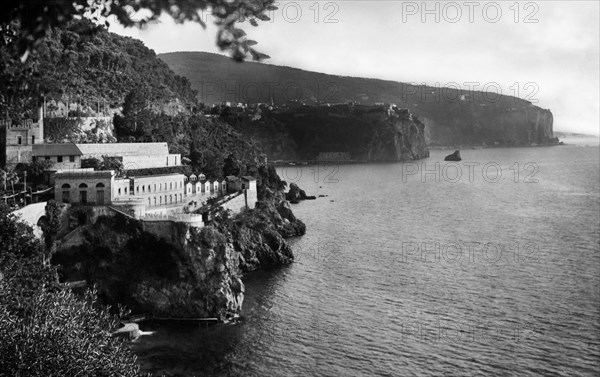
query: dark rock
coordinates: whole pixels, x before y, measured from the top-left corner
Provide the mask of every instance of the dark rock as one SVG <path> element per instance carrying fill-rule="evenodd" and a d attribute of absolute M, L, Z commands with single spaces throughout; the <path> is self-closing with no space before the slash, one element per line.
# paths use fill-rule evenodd
<path fill-rule="evenodd" d="M 460 151 L 458 150 L 455 151 L 455 152 L 445 157 L 444 161 L 460 161 L 462 160 L 460 155 Z"/>
<path fill-rule="evenodd" d="M 297 184 L 295 183 L 290 183 L 290 188 L 288 192 L 287 194 L 286 192 L 286 200 L 290 201 L 291 203 L 296 204 L 303 200 L 314 200 L 317 198 L 314 196 L 307 196 L 305 191 L 299 188 Z"/>

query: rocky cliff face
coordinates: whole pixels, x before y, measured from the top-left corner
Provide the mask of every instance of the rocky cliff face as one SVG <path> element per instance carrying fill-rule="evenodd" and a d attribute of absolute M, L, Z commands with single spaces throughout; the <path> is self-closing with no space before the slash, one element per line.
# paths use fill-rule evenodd
<path fill-rule="evenodd" d="M 425 141 L 426 126 L 406 110 L 390 109 L 380 106 L 359 106 L 337 105 L 328 107 L 306 107 L 295 110 L 266 115 L 257 121 L 241 121 L 231 122 L 235 128 L 249 138 L 256 140 L 269 159 L 274 160 L 318 160 L 320 155 L 332 152 L 348 155 L 351 160 L 364 161 L 396 161 L 420 159 L 430 155 Z"/>
<path fill-rule="evenodd" d="M 211 227 L 197 228 L 180 223 L 169 223 L 169 240 L 158 238 L 143 230 L 143 223 L 120 215 L 99 218 L 95 224 L 79 229 L 80 239 L 79 245 L 62 248 L 53 258 L 53 263 L 58 264 L 62 280 L 66 281 L 85 280 L 90 284 L 96 284 L 101 298 L 108 304 L 125 304 L 135 312 L 150 313 L 159 317 L 214 317 L 224 320 L 241 313 L 245 289 L 241 277 L 242 272 L 291 263 L 295 257 L 284 238 L 304 234 L 305 226 L 300 220 L 296 219 L 280 193 L 271 193 L 270 197 L 259 202 L 256 208 L 233 217 L 223 213 L 216 217 Z"/>
<path fill-rule="evenodd" d="M 521 146 L 557 144 L 558 140 L 553 133 L 553 116 L 550 110 L 543 109 L 533 105 L 520 103 L 510 106 L 506 104 L 502 106 L 494 103 L 481 104 L 463 103 L 458 103 L 451 106 L 426 108 L 426 111 L 416 111 L 427 126 L 429 132 L 427 140 L 430 145 L 457 146 Z"/>
<path fill-rule="evenodd" d="M 395 161 L 418 160 L 429 156 L 429 151 L 426 144 L 425 131 L 425 125 L 406 111 L 407 112 L 390 112 L 375 122 L 374 132 L 370 141 L 366 155 L 359 157 L 359 159 L 370 161 Z"/>

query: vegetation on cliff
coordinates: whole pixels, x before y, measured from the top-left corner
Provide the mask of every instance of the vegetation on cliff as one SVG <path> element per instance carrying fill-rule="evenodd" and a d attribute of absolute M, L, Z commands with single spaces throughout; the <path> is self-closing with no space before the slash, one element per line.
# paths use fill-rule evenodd
<path fill-rule="evenodd" d="M 429 128 L 428 141 L 433 145 L 469 144 L 478 145 L 482 144 L 521 145 L 554 143 L 552 130 L 553 120 L 550 111 L 534 105 L 528 100 L 495 93 L 493 85 L 490 92 L 475 89 L 471 90 L 466 86 L 462 89 L 410 84 L 376 79 L 339 76 L 307 71 L 289 67 L 255 63 L 236 65 L 223 56 L 204 52 L 175 52 L 157 55 L 176 73 L 189 79 L 201 102 L 208 103 L 220 103 L 224 101 L 248 103 L 274 103 L 280 106 L 288 105 L 292 101 L 310 104 L 357 102 L 361 104 L 394 103 L 416 115 Z"/>
<path fill-rule="evenodd" d="M 170 228 L 165 226 L 166 238 L 159 238 L 145 231 L 141 222 L 119 215 L 112 217 L 100 217 L 94 225 L 81 228 L 82 244 L 60 250 L 52 260 L 57 265 L 62 279 L 75 280 L 83 279 L 97 287 L 100 296 L 104 302 L 113 304 L 122 303 L 135 312 L 151 313 L 157 316 L 196 317 L 216 317 L 222 319 L 238 312 L 240 308 L 229 303 L 235 301 L 239 293 L 234 290 L 239 279 L 237 266 L 232 255 L 233 251 L 220 234 L 210 227 L 199 229 L 176 223 Z"/>
<path fill-rule="evenodd" d="M 426 143 L 425 126 L 416 117 L 412 117 L 410 113 L 370 106 L 358 106 L 339 105 L 327 107 L 306 107 L 288 112 L 263 116 L 260 120 L 242 119 L 230 119 L 229 121 L 236 130 L 257 142 L 270 159 L 280 160 L 316 160 L 320 152 L 347 152 L 352 160 L 367 161 L 395 161 L 420 159 L 428 156 L 429 152 Z"/>
<path fill-rule="evenodd" d="M 88 20 L 73 21 L 64 27 L 51 28 L 25 63 L 16 60 L 7 45 L 0 49 L 2 82 L 11 83 L 11 76 L 15 70 L 32 73 L 19 78 L 26 87 L 26 92 L 2 93 L 6 96 L 15 95 L 24 100 L 45 95 L 47 102 L 53 99 L 65 104 L 77 103 L 77 111 L 68 115 L 84 115 L 93 114 L 99 110 L 118 108 L 122 105 L 128 93 L 143 89 L 151 106 L 159 111 L 169 105 L 175 105 L 183 109 L 194 104 L 196 93 L 191 87 L 188 80 L 173 73 L 166 64 L 156 58 L 155 53 L 138 40 L 109 33 L 103 26 L 95 26 Z M 23 109 L 13 105 L 10 110 L 20 115 Z M 11 90 L 11 85 L 5 85 L 2 90 Z M 31 107 L 36 106 L 30 102 Z"/>
<path fill-rule="evenodd" d="M 95 292 L 90 291 L 83 297 L 77 297 L 66 287 L 58 283 L 56 271 L 45 262 L 48 257 L 47 251 L 42 242 L 35 237 L 31 228 L 11 215 L 7 207 L 0 203 L 0 340 L 0 374 L 15 376 L 111 375 L 132 376 L 139 375 L 136 359 L 129 348 L 118 339 L 111 337 L 110 331 L 118 327 L 119 319 L 97 301 Z"/>

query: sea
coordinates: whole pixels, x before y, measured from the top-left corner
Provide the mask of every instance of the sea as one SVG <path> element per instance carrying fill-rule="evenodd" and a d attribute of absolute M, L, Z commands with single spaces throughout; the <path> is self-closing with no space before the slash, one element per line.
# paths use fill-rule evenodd
<path fill-rule="evenodd" d="M 166 376 L 597 376 L 600 366 L 600 149 L 596 139 L 586 139 L 560 146 L 521 148 L 461 149 L 461 162 L 445 162 L 443 158 L 454 150 L 432 150 L 428 159 L 403 163 L 298 165 L 277 168 L 281 177 L 319 198 L 292 205 L 295 215 L 307 224 L 306 235 L 290 240 L 296 259 L 290 266 L 245 274 L 246 294 L 241 321 L 236 324 L 143 327 L 156 333 L 141 338 L 133 345 L 143 371 Z"/>

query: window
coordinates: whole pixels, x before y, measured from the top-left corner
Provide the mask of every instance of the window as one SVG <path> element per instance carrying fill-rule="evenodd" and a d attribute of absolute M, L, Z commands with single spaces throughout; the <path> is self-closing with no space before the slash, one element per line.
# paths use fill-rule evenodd
<path fill-rule="evenodd" d="M 139 193 L 139 186 L 136 186 L 136 192 Z"/>
<path fill-rule="evenodd" d="M 142 192 L 145 193 L 145 185 L 143 185 L 142 188 Z"/>
<path fill-rule="evenodd" d="M 70 155 L 69 158 L 69 162 L 75 162 L 75 157 L 74 155 Z"/>
<path fill-rule="evenodd" d="M 45 160 L 50 160 L 50 156 L 45 156 Z"/>
<path fill-rule="evenodd" d="M 151 192 L 151 185 L 148 185 L 148 192 Z"/>
<path fill-rule="evenodd" d="M 87 204 L 87 185 L 84 183 L 83 183 L 79 185 L 80 193 L 80 200 L 79 200 L 81 204 Z"/>
<path fill-rule="evenodd" d="M 63 161 L 63 157 L 61 156 L 57 156 L 57 162 L 62 163 Z"/>
<path fill-rule="evenodd" d="M 65 203 L 70 203 L 70 185 L 68 184 L 63 184 L 62 187 L 62 202 Z"/>
<path fill-rule="evenodd" d="M 17 136 L 17 144 L 20 145 L 22 144 L 22 138 L 21 136 Z"/>
<path fill-rule="evenodd" d="M 166 160 L 166 166 L 169 166 L 169 158 L 167 155 Z M 19 143 L 20 145 L 20 142 Z"/>
<path fill-rule="evenodd" d="M 172 191 L 173 186 L 172 188 L 172 181 L 170 184 L 170 188 Z"/>
<path fill-rule="evenodd" d="M 35 135 L 32 135 L 31 138 L 31 144 L 35 144 Z"/>
<path fill-rule="evenodd" d="M 156 191 L 156 184 L 154 184 L 154 191 Z"/>
<path fill-rule="evenodd" d="M 105 185 L 101 182 L 96 185 L 96 204 L 101 205 L 105 204 L 104 203 L 104 191 Z"/>
<path fill-rule="evenodd" d="M 118 188 L 118 195 L 121 195 L 121 188 Z"/>

